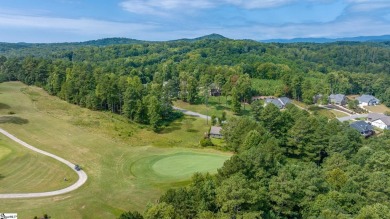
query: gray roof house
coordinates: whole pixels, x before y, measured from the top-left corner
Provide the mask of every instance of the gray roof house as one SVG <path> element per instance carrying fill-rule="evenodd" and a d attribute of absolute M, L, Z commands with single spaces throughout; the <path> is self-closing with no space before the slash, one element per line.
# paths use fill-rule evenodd
<path fill-rule="evenodd" d="M 344 105 L 347 104 L 347 99 L 345 95 L 341 94 L 331 94 L 329 97 L 329 102 L 332 104 L 340 105 Z"/>
<path fill-rule="evenodd" d="M 371 124 L 372 125 L 381 129 L 390 129 L 390 117 L 383 114 L 377 113 L 369 113 L 367 117 L 367 119 Z"/>
<path fill-rule="evenodd" d="M 210 137 L 217 138 L 221 138 L 224 136 L 221 133 L 222 127 L 212 126 L 210 130 L 210 134 L 209 132 Z"/>
<path fill-rule="evenodd" d="M 361 106 L 365 106 L 378 105 L 380 102 L 380 100 L 371 95 L 368 95 L 364 94 L 360 96 L 361 97 L 356 98 L 359 102 L 360 107 Z"/>
<path fill-rule="evenodd" d="M 374 134 L 374 132 L 373 127 L 369 124 L 363 121 L 357 121 L 352 123 L 351 122 L 350 127 L 351 127 L 358 131 L 360 134 L 366 137 L 368 137 Z"/>
<path fill-rule="evenodd" d="M 285 108 L 288 103 L 291 103 L 291 100 L 289 98 L 285 97 L 281 97 L 277 99 L 267 98 L 265 101 L 265 105 L 267 105 L 271 103 L 278 107 L 280 109 L 281 109 Z"/>

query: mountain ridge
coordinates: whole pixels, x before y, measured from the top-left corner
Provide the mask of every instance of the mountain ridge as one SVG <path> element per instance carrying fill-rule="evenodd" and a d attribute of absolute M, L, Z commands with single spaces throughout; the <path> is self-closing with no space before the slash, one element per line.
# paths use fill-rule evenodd
<path fill-rule="evenodd" d="M 323 43 L 344 42 L 379 42 L 390 41 L 390 35 L 383 35 L 379 36 L 362 36 L 352 37 L 332 38 L 326 38 L 322 37 L 314 38 L 316 37 L 310 38 L 302 38 L 282 39 L 276 39 L 258 40 L 258 42 L 269 43 Z"/>

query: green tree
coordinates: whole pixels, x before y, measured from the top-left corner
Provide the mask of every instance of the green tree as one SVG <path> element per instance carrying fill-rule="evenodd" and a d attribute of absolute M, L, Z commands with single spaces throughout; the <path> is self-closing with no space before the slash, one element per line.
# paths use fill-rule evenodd
<path fill-rule="evenodd" d="M 149 96 L 148 100 L 147 113 L 149 119 L 149 123 L 152 127 L 154 131 L 157 131 L 159 128 L 161 124 L 162 119 L 161 114 L 161 107 L 158 98 L 155 96 Z"/>
<path fill-rule="evenodd" d="M 390 208 L 387 206 L 380 203 L 376 203 L 376 204 L 365 206 L 361 209 L 359 213 L 356 217 L 356 219 L 385 219 L 390 218 Z"/>
<path fill-rule="evenodd" d="M 233 87 L 231 94 L 231 106 L 232 110 L 235 114 L 239 114 L 241 109 L 241 104 L 239 99 L 239 95 L 237 90 L 236 87 Z"/>
<path fill-rule="evenodd" d="M 260 121 L 261 114 L 263 109 L 263 103 L 262 105 L 261 101 L 256 100 L 251 103 L 251 113 L 253 117 L 256 121 Z"/>
<path fill-rule="evenodd" d="M 118 218 L 119 219 L 143 219 L 143 217 L 139 212 L 135 211 L 134 212 L 128 211 L 130 212 L 125 212 L 121 214 Z"/>
<path fill-rule="evenodd" d="M 198 95 L 197 91 L 198 85 L 198 83 L 195 77 L 191 76 L 188 77 L 187 86 L 187 98 L 186 98 L 188 102 L 192 104 L 195 103 L 196 100 Z"/>
<path fill-rule="evenodd" d="M 232 216 L 236 214 L 241 211 L 248 209 L 251 205 L 257 202 L 256 190 L 250 187 L 250 183 L 242 174 L 236 174 L 223 181 L 221 185 L 217 188 L 216 193 L 216 200 L 222 212 L 230 213 Z"/>
<path fill-rule="evenodd" d="M 162 202 L 148 207 L 144 215 L 144 218 L 147 219 L 171 219 L 176 218 L 175 210 L 173 206 L 168 204 L 164 202 Z"/>

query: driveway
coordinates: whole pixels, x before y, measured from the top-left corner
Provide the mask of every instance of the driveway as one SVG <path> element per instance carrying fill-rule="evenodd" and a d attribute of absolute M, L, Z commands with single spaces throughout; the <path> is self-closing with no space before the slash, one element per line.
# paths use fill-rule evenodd
<path fill-rule="evenodd" d="M 367 114 L 357 114 L 353 115 L 344 117 L 336 118 L 341 122 L 342 122 L 355 119 L 358 118 L 365 118 L 369 115 Z"/>
<path fill-rule="evenodd" d="M 39 153 L 53 158 L 63 163 L 69 167 L 77 173 L 79 177 L 78 181 L 72 185 L 66 188 L 59 190 L 47 192 L 35 193 L 18 193 L 0 194 L 0 199 L 21 198 L 28 198 L 43 197 L 59 195 L 67 193 L 75 190 L 82 186 L 87 180 L 87 175 L 83 170 L 77 171 L 74 168 L 75 164 L 72 163 L 58 156 L 34 147 L 21 140 L 4 130 L 0 128 L 0 132 L 9 138 L 23 146 L 29 149 Z"/>
<path fill-rule="evenodd" d="M 198 113 L 184 109 L 173 106 L 173 109 L 183 112 L 186 116 L 187 115 L 198 117 L 205 119 L 209 119 L 210 121 L 211 117 L 209 116 L 208 116 Z"/>

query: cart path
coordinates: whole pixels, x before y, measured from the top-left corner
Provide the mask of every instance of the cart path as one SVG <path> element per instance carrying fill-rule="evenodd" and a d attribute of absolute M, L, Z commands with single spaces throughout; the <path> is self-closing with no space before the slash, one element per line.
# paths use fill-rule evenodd
<path fill-rule="evenodd" d="M 195 112 L 191 111 L 181 108 L 173 106 L 173 109 L 177 110 L 182 112 L 183 114 L 192 116 L 197 117 L 199 117 L 205 119 L 209 119 L 210 121 L 211 117 L 209 116 L 208 116 Z"/>
<path fill-rule="evenodd" d="M 27 143 L 19 139 L 13 135 L 6 131 L 1 128 L 0 129 L 0 133 L 4 134 L 6 136 L 19 144 L 29 149 L 39 153 L 53 158 L 63 163 L 68 166 L 78 174 L 79 178 L 77 182 L 70 186 L 66 188 L 54 191 L 47 192 L 33 193 L 16 193 L 4 194 L 0 194 L 0 199 L 23 198 L 28 198 L 45 197 L 59 195 L 67 193 L 75 190 L 82 186 L 87 180 L 88 176 L 87 175 L 83 170 L 77 171 L 74 168 L 75 164 L 72 163 L 58 156 L 34 147 Z"/>

